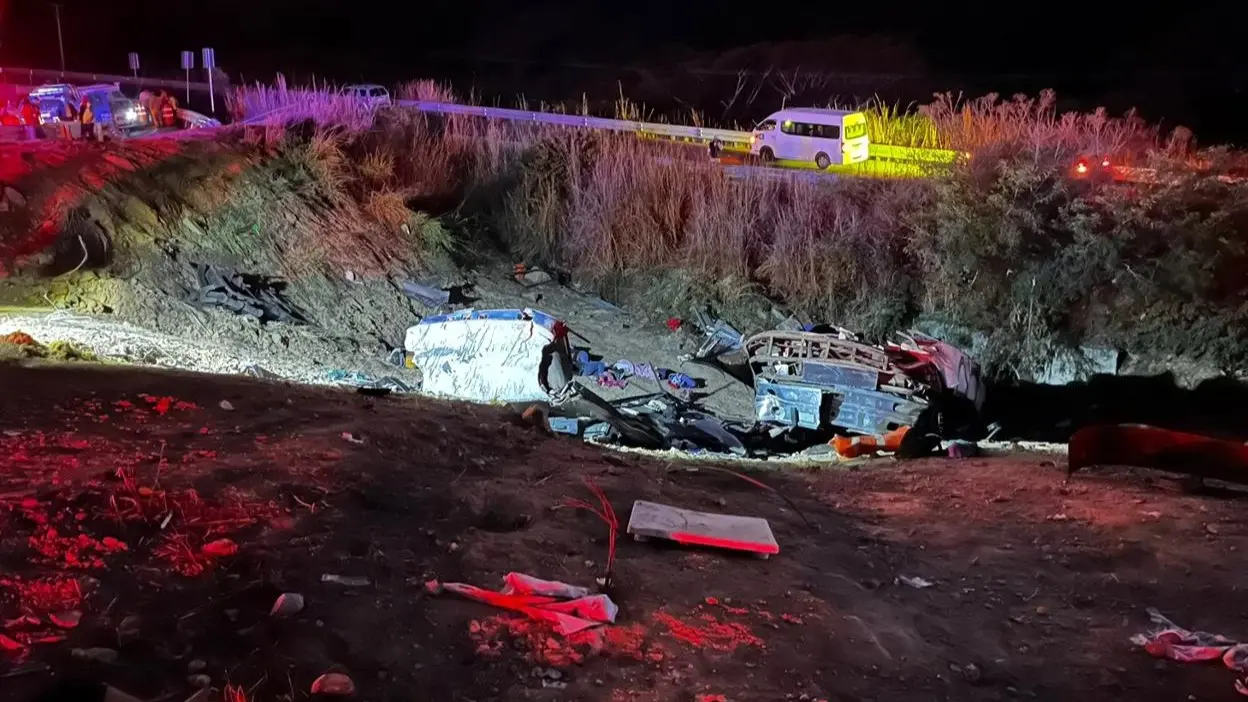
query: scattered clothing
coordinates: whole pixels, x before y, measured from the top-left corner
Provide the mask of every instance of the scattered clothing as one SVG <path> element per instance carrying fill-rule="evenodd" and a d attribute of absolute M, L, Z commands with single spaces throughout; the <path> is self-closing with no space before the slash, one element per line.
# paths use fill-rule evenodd
<path fill-rule="evenodd" d="M 607 367 L 604 362 L 591 360 L 589 353 L 584 350 L 578 350 L 574 356 L 573 361 L 577 375 L 587 377 L 597 377 L 601 375 L 606 371 Z"/>
<path fill-rule="evenodd" d="M 619 389 L 623 389 L 627 387 L 628 383 L 627 376 L 621 374 L 617 371 L 613 369 L 606 369 L 597 376 L 597 382 L 600 387 Z"/>
<path fill-rule="evenodd" d="M 1221 660 L 1227 668 L 1246 675 L 1235 679 L 1235 689 L 1242 695 L 1248 696 L 1248 643 L 1236 641 L 1221 635 L 1200 631 L 1192 631 L 1181 628 L 1155 609 L 1148 608 L 1149 620 L 1161 628 L 1132 637 L 1131 641 L 1155 657 L 1168 659 L 1186 663 Z"/>
<path fill-rule="evenodd" d="M 606 623 L 614 623 L 619 608 L 606 594 L 590 595 L 588 589 L 557 581 L 548 581 L 524 574 L 512 572 L 504 575 L 504 588 L 500 591 L 493 591 L 462 583 L 443 583 L 433 580 L 426 583 L 426 590 L 433 594 L 440 594 L 447 591 L 497 607 L 521 613 L 533 619 L 553 624 L 557 632 L 566 636 Z"/>

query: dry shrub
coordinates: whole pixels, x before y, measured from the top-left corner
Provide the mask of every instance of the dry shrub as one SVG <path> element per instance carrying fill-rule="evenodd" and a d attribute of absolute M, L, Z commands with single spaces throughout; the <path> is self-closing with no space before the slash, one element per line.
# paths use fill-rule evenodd
<path fill-rule="evenodd" d="M 973 153 L 1007 150 L 1029 152 L 1035 157 L 1067 157 L 1078 154 L 1087 155 L 1141 153 L 1158 148 L 1161 142 L 1157 129 L 1147 124 L 1131 110 L 1121 117 L 1110 117 L 1103 107 L 1088 113 L 1058 112 L 1056 93 L 1047 89 L 1035 97 L 1016 95 L 1007 101 L 994 93 L 971 99 L 949 93 L 937 94 L 932 102 L 912 110 L 876 101 L 861 107 L 868 117 L 868 131 L 873 143 L 911 147 L 951 149 Z"/>
<path fill-rule="evenodd" d="M 366 197 L 362 210 L 373 219 L 387 228 L 393 230 L 397 229 L 407 222 L 412 213 L 406 206 L 404 196 L 399 192 L 392 190 L 373 190 Z"/>
<path fill-rule="evenodd" d="M 360 174 L 368 184 L 375 186 L 382 186 L 388 184 L 395 176 L 395 159 L 393 153 L 388 151 L 374 150 L 366 155 L 360 162 L 358 168 Z"/>
<path fill-rule="evenodd" d="M 452 103 L 458 101 L 450 85 L 430 80 L 416 80 L 401 85 L 398 90 L 399 99 L 431 102 Z"/>
<path fill-rule="evenodd" d="M 344 137 L 342 133 L 334 129 L 317 128 L 304 148 L 307 166 L 330 199 L 336 201 L 345 199 L 347 195 L 347 187 L 351 180 L 347 157 L 344 148 Z"/>

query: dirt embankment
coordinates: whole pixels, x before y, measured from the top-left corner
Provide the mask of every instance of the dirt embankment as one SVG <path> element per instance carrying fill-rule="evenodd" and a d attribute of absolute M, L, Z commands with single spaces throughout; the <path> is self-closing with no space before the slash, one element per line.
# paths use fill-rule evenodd
<path fill-rule="evenodd" d="M 0 249 L 10 274 L 0 281 L 0 302 L 10 314 L 54 308 L 78 313 L 101 314 L 171 336 L 241 346 L 275 358 L 296 359 L 321 373 L 350 364 L 351 369 L 395 373 L 382 363 L 388 350 L 401 344 L 403 330 L 417 314 L 395 283 L 418 269 L 422 227 L 437 225 L 404 209 L 400 219 L 380 222 L 349 199 L 331 198 L 320 190 L 304 145 L 252 143 L 235 134 L 219 141 L 163 139 L 104 146 L 41 144 L 29 149 L 5 170 L 5 181 L 22 195 L 22 206 L 0 213 Z M 248 282 L 271 291 L 302 319 L 298 324 L 265 325 L 252 318 L 196 304 L 206 268 L 227 275 L 242 274 Z"/>
<path fill-rule="evenodd" d="M 657 307 L 637 316 L 558 282 L 527 288 L 512 278 L 509 262 L 482 242 L 469 271 L 452 264 L 449 237 L 439 221 L 413 211 L 373 176 L 348 176 L 328 165 L 346 158 L 337 145 L 291 131 L 280 137 L 257 133 L 227 134 L 216 139 L 166 139 L 105 145 L 39 145 L 16 157 L 4 179 L 22 192 L 22 205 L 0 213 L 0 251 L 10 274 L 0 279 L 0 333 L 20 329 L 47 341 L 70 339 L 105 356 L 227 374 L 262 370 L 302 382 L 324 382 L 335 369 L 393 376 L 413 384 L 420 375 L 387 364 L 388 351 L 402 345 L 405 328 L 436 310 L 407 299 L 398 285 L 405 278 L 441 286 L 473 282 L 466 302 L 481 308 L 536 307 L 560 316 L 606 362 L 627 359 L 695 374 L 706 383 L 696 394 L 724 416 L 748 418 L 752 413 L 750 391 L 715 369 L 687 366 L 679 358 L 697 348 L 697 334 L 675 334 L 660 323 L 671 314 Z M 273 323 L 200 304 L 204 265 L 267 285 L 302 320 Z M 653 384 L 634 383 L 626 390 L 600 389 L 609 398 L 657 392 Z M 383 162 L 360 166 L 365 174 L 399 168 Z"/>

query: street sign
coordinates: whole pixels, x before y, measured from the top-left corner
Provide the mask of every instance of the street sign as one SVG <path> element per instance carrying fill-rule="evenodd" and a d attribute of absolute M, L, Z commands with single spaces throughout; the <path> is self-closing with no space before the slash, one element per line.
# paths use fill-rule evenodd
<path fill-rule="evenodd" d="M 211 48 L 202 48 L 202 60 L 203 68 L 208 72 L 208 78 L 210 101 L 210 108 L 211 112 L 215 113 L 215 95 L 213 87 L 213 74 L 216 67 L 215 60 L 215 51 Z"/>
<path fill-rule="evenodd" d="M 181 51 L 181 65 L 185 74 L 186 98 L 186 102 L 189 106 L 190 101 L 189 76 L 190 71 L 195 68 L 195 56 L 193 51 Z"/>
<path fill-rule="evenodd" d="M 128 61 L 129 69 L 133 72 L 137 72 L 140 68 L 140 55 L 136 52 L 132 52 L 128 54 Z"/>

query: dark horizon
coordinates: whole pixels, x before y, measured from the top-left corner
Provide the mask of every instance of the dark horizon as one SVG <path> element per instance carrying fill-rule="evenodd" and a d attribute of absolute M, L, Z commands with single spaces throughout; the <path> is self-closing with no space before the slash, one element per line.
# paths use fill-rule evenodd
<path fill-rule="evenodd" d="M 507 100 L 521 94 L 547 100 L 569 100 L 642 70 L 691 64 L 712 72 L 718 54 L 745 46 L 810 44 L 785 67 L 848 75 L 845 99 L 879 95 L 890 101 L 922 100 L 935 91 L 1011 94 L 1053 88 L 1082 110 L 1102 104 L 1116 113 L 1136 105 L 1148 119 L 1191 126 L 1207 141 L 1245 141 L 1248 131 L 1237 118 L 1248 106 L 1248 52 L 1237 51 L 1243 11 L 1228 4 L 1187 9 L 1180 17 L 1158 12 L 1132 18 L 1120 8 L 1069 2 L 1011 7 L 1007 15 L 997 4 L 969 3 L 956 8 L 899 0 L 882 23 L 876 13 L 847 13 L 842 5 L 802 9 L 801 21 L 782 21 L 781 9 L 731 9 L 709 0 L 693 0 L 673 6 L 651 0 L 618 5 L 560 0 L 512 4 L 489 0 L 411 4 L 376 2 L 364 6 L 340 0 L 270 0 L 264 4 L 222 0 L 207 7 L 134 0 L 124 8 L 77 0 L 63 0 L 61 13 L 67 69 L 125 74 L 127 52 L 139 51 L 145 75 L 177 76 L 180 51 L 214 47 L 219 66 L 235 79 L 268 80 L 280 71 L 298 82 L 313 76 L 341 83 L 363 81 L 391 84 L 419 78 L 450 80 L 460 92 L 486 88 Z M 0 0 L 0 66 L 55 68 L 59 65 L 55 17 L 51 4 L 42 0 Z M 869 37 L 870 51 L 844 51 L 850 37 Z M 756 70 L 770 68 L 766 47 L 751 54 Z M 1131 31 L 1116 30 L 1130 17 Z"/>

